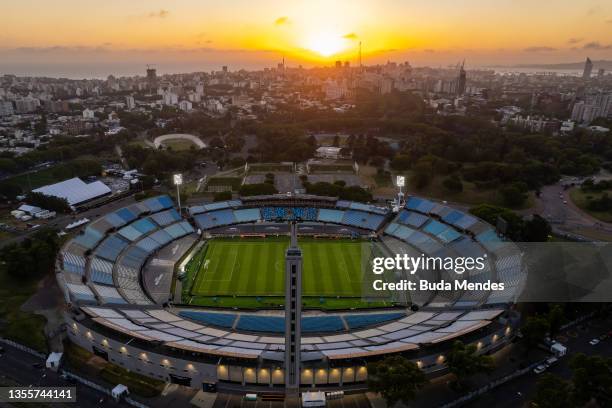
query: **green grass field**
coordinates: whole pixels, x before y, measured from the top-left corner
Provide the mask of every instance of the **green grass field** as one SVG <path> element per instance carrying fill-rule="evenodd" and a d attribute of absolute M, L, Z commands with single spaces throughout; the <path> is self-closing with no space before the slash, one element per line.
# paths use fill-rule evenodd
<path fill-rule="evenodd" d="M 213 239 L 195 254 L 187 266 L 187 276 L 184 280 L 184 303 L 206 306 L 243 307 L 248 308 L 278 306 L 283 303 L 284 285 L 284 256 L 289 243 L 288 238 L 284 238 Z M 373 304 L 361 301 L 363 278 L 362 257 L 370 257 L 373 244 L 366 241 L 352 240 L 332 240 L 300 238 L 299 243 L 303 256 L 303 293 L 304 301 L 308 307 L 316 307 L 337 309 L 357 307 L 390 306 L 383 301 Z"/>

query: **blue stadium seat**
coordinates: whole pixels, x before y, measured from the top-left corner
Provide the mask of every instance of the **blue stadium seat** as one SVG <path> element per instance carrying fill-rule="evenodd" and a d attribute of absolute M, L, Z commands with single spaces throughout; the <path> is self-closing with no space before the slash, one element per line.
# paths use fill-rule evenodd
<path fill-rule="evenodd" d="M 456 210 L 453 210 L 441 218 L 443 219 L 442 220 L 449 224 L 453 224 L 464 216 L 465 215 L 461 212 Z"/>
<path fill-rule="evenodd" d="M 194 218 L 199 228 L 204 229 L 208 229 L 231 224 L 234 224 L 236 221 L 233 210 L 229 209 L 213 211 L 196 215 Z"/>
<path fill-rule="evenodd" d="M 401 223 L 415 228 L 419 228 L 430 219 L 425 215 L 410 211 L 402 210 L 403 211 L 399 214 L 398 221 Z"/>
<path fill-rule="evenodd" d="M 144 218 L 142 219 L 137 221 L 130 225 L 132 226 L 142 234 L 146 234 L 156 229 L 158 227 L 148 218 Z"/>
<path fill-rule="evenodd" d="M 258 332 L 280 333 L 284 332 L 285 319 L 281 317 L 265 316 L 241 315 L 235 328 L 239 330 Z"/>
<path fill-rule="evenodd" d="M 340 224 L 345 215 L 345 211 L 338 210 L 324 209 L 319 209 L 318 217 L 318 221 L 325 222 Z"/>
<path fill-rule="evenodd" d="M 283 317 L 266 316 L 241 315 L 236 326 L 237 329 L 241 330 L 257 332 L 284 333 L 284 329 L 285 321 Z M 344 331 L 344 326 L 342 320 L 339 316 L 320 316 L 315 317 L 302 317 L 302 333 L 320 333 Z"/>
<path fill-rule="evenodd" d="M 236 319 L 237 315 L 234 314 L 224 313 L 198 312 L 196 311 L 179 311 L 179 316 L 206 324 L 227 328 L 232 328 Z"/>
<path fill-rule="evenodd" d="M 152 214 L 150 218 L 156 223 L 160 226 L 165 226 L 173 223 L 180 220 L 181 218 L 177 211 L 173 208 L 154 214 Z"/>
<path fill-rule="evenodd" d="M 446 230 L 436 236 L 444 243 L 449 243 L 461 237 L 462 235 L 457 231 L 452 228 L 447 228 Z"/>
<path fill-rule="evenodd" d="M 262 210 L 262 216 L 265 221 L 275 221 L 280 219 L 286 221 L 294 220 L 298 219 L 306 221 L 316 221 L 317 217 L 317 209 L 312 207 L 264 207 Z"/>
<path fill-rule="evenodd" d="M 255 222 L 261 220 L 261 214 L 259 209 L 253 208 L 249 208 L 251 209 L 246 209 L 234 210 L 234 216 L 237 222 L 241 223 L 248 222 Z"/>
<path fill-rule="evenodd" d="M 322 316 L 320 317 L 306 317 L 302 318 L 302 333 L 332 332 L 343 331 L 344 327 L 342 320 L 339 316 Z"/>
<path fill-rule="evenodd" d="M 124 220 L 125 223 L 129 223 L 133 221 L 137 218 L 137 215 L 135 214 L 127 208 L 123 208 L 115 212 L 119 217 Z"/>
<path fill-rule="evenodd" d="M 432 235 L 436 236 L 441 233 L 449 227 L 437 221 L 433 220 L 431 220 L 422 230 Z"/>
<path fill-rule="evenodd" d="M 364 327 L 383 323 L 388 321 L 395 320 L 399 319 L 406 316 L 405 313 L 399 312 L 395 313 L 389 313 L 369 314 L 347 315 L 344 316 L 344 320 L 345 320 L 349 329 L 351 330 Z"/>
<path fill-rule="evenodd" d="M 97 257 L 95 257 L 91 260 L 90 267 L 90 277 L 93 282 L 110 285 L 113 285 L 113 268 L 114 264 Z"/>
<path fill-rule="evenodd" d="M 117 235 L 110 235 L 99 245 L 94 254 L 100 257 L 111 261 L 115 261 L 124 248 L 128 246 L 129 243 Z"/>
<path fill-rule="evenodd" d="M 384 217 L 380 215 L 372 214 L 360 211 L 353 210 L 349 210 L 345 212 L 345 215 L 341 223 L 354 226 L 365 229 L 376 230 L 380 225 L 384 219 Z"/>
<path fill-rule="evenodd" d="M 84 231 L 84 233 L 79 235 L 75 238 L 75 242 L 84 247 L 88 249 L 92 249 L 102 240 L 104 236 L 101 232 L 97 230 L 92 226 L 88 226 Z"/>

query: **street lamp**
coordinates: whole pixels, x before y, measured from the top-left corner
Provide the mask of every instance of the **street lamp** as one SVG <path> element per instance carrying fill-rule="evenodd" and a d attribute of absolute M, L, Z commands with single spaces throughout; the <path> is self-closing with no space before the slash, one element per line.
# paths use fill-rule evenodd
<path fill-rule="evenodd" d="M 182 214 L 181 210 L 180 191 L 180 187 L 183 183 L 183 181 L 182 174 L 174 174 L 173 177 L 173 181 L 176 186 L 177 190 L 177 200 L 178 204 L 179 214 Z"/>

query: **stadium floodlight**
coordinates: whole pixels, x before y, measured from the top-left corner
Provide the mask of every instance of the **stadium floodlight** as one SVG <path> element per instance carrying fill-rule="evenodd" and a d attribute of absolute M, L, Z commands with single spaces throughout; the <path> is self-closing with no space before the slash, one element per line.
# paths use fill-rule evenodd
<path fill-rule="evenodd" d="M 177 199 L 179 214 L 182 214 L 181 210 L 180 193 L 180 187 L 183 183 L 183 181 L 182 174 L 174 174 L 173 177 L 173 181 L 177 188 Z"/>
<path fill-rule="evenodd" d="M 405 185 L 405 177 L 403 176 L 397 176 L 396 181 L 397 186 L 400 187 L 404 187 Z"/>
<path fill-rule="evenodd" d="M 175 186 L 176 185 L 182 185 L 183 181 L 182 176 L 182 174 L 174 174 L 173 178 Z"/>

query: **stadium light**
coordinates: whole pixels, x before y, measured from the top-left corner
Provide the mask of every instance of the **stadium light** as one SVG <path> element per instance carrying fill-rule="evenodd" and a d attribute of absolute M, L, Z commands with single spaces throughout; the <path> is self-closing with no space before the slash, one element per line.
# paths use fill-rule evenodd
<path fill-rule="evenodd" d="M 394 211 L 399 211 L 399 210 L 403 204 L 404 198 L 403 200 L 404 194 L 402 190 L 402 189 L 405 185 L 405 176 L 398 175 L 396 178 L 396 184 L 398 188 L 398 193 L 396 205 L 394 207 Z"/>
<path fill-rule="evenodd" d="M 178 204 L 179 214 L 182 214 L 181 210 L 180 193 L 180 187 L 183 183 L 183 181 L 182 174 L 174 174 L 173 177 L 173 181 L 177 188 L 177 200 Z"/>

